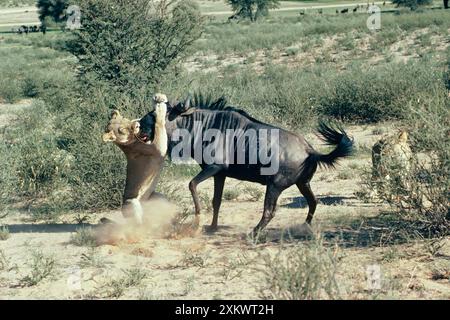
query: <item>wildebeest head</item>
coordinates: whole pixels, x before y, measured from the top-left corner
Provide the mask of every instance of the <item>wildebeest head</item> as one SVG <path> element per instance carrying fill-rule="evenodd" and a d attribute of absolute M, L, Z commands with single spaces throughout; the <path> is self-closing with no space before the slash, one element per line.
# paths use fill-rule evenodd
<path fill-rule="evenodd" d="M 154 139 L 154 132 L 156 120 L 156 115 L 155 110 L 153 110 L 147 114 L 142 118 L 138 120 L 139 124 L 139 139 L 144 142 L 153 141 Z M 166 117 L 172 108 L 165 94 L 156 94 L 153 98 L 153 106 L 155 109 L 158 104 L 165 104 L 167 108 Z"/>

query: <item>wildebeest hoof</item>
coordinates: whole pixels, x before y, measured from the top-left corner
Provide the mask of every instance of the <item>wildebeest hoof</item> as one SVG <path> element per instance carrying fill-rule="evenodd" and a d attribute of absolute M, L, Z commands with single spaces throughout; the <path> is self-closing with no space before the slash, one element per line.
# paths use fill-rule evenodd
<path fill-rule="evenodd" d="M 254 229 L 251 233 L 248 234 L 248 238 L 255 242 L 258 242 L 261 238 L 262 240 L 262 230 L 258 229 Z"/>
<path fill-rule="evenodd" d="M 206 232 L 211 233 L 217 232 L 218 230 L 218 226 L 216 225 L 208 225 L 210 226 L 205 226 L 204 228 Z"/>
<path fill-rule="evenodd" d="M 115 224 L 117 223 L 112 220 L 107 218 L 101 218 L 99 221 L 100 224 Z"/>
<path fill-rule="evenodd" d="M 297 231 L 299 234 L 300 235 L 306 237 L 310 237 L 314 236 L 314 233 L 312 229 L 310 224 L 305 222 L 305 223 L 299 226 Z"/>

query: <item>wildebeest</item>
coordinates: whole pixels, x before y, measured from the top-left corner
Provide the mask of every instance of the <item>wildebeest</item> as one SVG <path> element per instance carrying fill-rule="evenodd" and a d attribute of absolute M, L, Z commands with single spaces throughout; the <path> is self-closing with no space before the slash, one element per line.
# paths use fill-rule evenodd
<path fill-rule="evenodd" d="M 41 30 L 45 35 L 45 27 L 41 26 L 41 27 L 36 26 L 38 25 L 29 26 L 23 25 L 16 29 L 12 28 L 12 32 L 16 32 L 19 34 L 21 34 L 26 33 L 24 34 L 40 32 Z"/>
<path fill-rule="evenodd" d="M 280 128 L 258 121 L 242 110 L 227 105 L 225 98 L 220 98 L 214 101 L 210 98 L 205 98 L 201 95 L 194 95 L 194 100 L 189 98 L 182 102 L 170 105 L 167 112 L 166 130 L 169 138 L 168 151 L 171 158 L 179 156 L 180 136 L 180 131 L 188 132 L 190 138 L 187 141 L 187 149 L 190 155 L 201 167 L 201 172 L 189 182 L 189 188 L 192 195 L 195 208 L 196 221 L 198 222 L 201 208 L 197 191 L 197 186 L 210 177 L 214 177 L 213 219 L 210 227 L 212 231 L 216 230 L 218 225 L 218 216 L 225 181 L 227 177 L 258 183 L 266 186 L 263 215 L 260 221 L 253 231 L 254 236 L 267 225 L 273 217 L 278 199 L 281 193 L 290 186 L 296 184 L 301 194 L 305 197 L 309 207 L 306 223 L 311 224 L 316 207 L 317 201 L 310 187 L 310 182 L 319 164 L 333 168 L 338 159 L 349 156 L 352 152 L 353 142 L 342 128 L 329 126 L 321 122 L 318 130 L 323 140 L 329 145 L 336 145 L 335 149 L 328 154 L 322 154 L 318 152 L 301 136 Z M 198 157 L 195 153 L 197 149 L 205 150 L 214 146 L 216 155 L 221 153 L 223 149 L 217 146 L 229 145 L 231 140 L 232 147 L 223 153 L 231 152 L 231 157 L 221 162 L 207 162 L 203 152 Z M 141 133 L 144 139 L 151 137 L 155 119 L 155 112 L 151 112 L 140 120 Z M 269 165 L 262 158 L 261 152 L 265 147 L 272 156 L 278 156 L 278 170 L 270 174 L 263 173 L 263 169 L 267 169 Z M 203 132 L 212 129 L 221 134 L 211 139 L 204 139 Z M 258 138 L 270 131 L 270 145 L 261 142 Z M 231 139 L 224 143 L 223 138 L 228 129 L 235 133 Z M 246 163 L 237 161 L 239 151 L 245 155 Z M 248 132 L 257 132 L 252 141 L 258 140 L 257 145 L 251 142 L 252 137 L 247 135 Z M 255 163 L 248 162 L 252 154 L 256 154 Z M 277 143 L 273 143 L 277 134 L 278 138 Z"/>
<path fill-rule="evenodd" d="M 228 21 L 229 23 L 233 21 L 235 21 L 239 22 L 240 18 L 244 16 L 243 15 L 244 9 L 243 8 L 236 13 L 229 17 L 228 16 Z"/>
<path fill-rule="evenodd" d="M 349 9 L 347 8 L 342 10 L 341 9 L 341 13 L 348 13 Z"/>
<path fill-rule="evenodd" d="M 25 25 L 23 25 L 19 27 L 18 30 L 18 34 L 24 34 L 22 33 L 28 34 L 29 32 L 29 27 Z"/>
<path fill-rule="evenodd" d="M 357 13 L 358 7 L 355 7 L 353 10 L 354 14 L 356 11 Z"/>
<path fill-rule="evenodd" d="M 239 19 L 239 18 L 236 14 L 234 15 L 233 15 L 229 17 L 228 18 L 227 20 L 229 23 L 233 21 L 238 21 Z"/>

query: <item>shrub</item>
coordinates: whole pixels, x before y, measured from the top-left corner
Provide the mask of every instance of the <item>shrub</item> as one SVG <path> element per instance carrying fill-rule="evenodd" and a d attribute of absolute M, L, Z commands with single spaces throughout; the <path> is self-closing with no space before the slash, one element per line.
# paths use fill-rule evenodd
<path fill-rule="evenodd" d="M 75 33 L 74 45 L 70 46 L 71 50 L 79 58 L 79 68 L 81 79 L 84 83 L 102 83 L 113 92 L 117 91 L 133 96 L 152 88 L 157 84 L 167 68 L 186 53 L 186 49 L 201 35 L 202 19 L 197 5 L 190 1 L 176 1 L 136 0 L 131 6 L 129 1 L 123 0 L 112 2 L 108 0 L 82 0 L 80 4 L 82 15 L 82 28 Z"/>
<path fill-rule="evenodd" d="M 145 279 L 147 277 L 147 273 L 140 268 L 134 268 L 130 269 L 122 270 L 124 274 L 123 276 L 117 279 L 110 280 L 103 284 L 101 288 L 107 298 L 120 298 L 124 294 L 126 289 L 133 287 L 139 286 Z"/>
<path fill-rule="evenodd" d="M 450 182 L 450 141 L 449 137 L 450 117 L 450 110 L 445 90 L 437 91 L 432 91 L 429 96 L 415 101 L 411 101 L 408 107 L 409 114 L 405 121 L 408 125 L 411 133 L 410 144 L 413 151 L 411 162 L 411 168 L 406 172 L 389 160 L 382 162 L 383 170 L 389 175 L 389 179 L 365 179 L 367 189 L 376 191 L 379 198 L 389 203 L 406 219 L 415 225 L 415 229 L 427 235 L 446 235 L 450 229 L 450 215 L 448 193 Z"/>
<path fill-rule="evenodd" d="M 8 103 L 12 103 L 15 102 L 21 98 L 21 89 L 18 81 L 10 78 L 2 78 L 4 77 L 0 78 L 0 104 L 3 101 Z"/>
<path fill-rule="evenodd" d="M 224 191 L 223 198 L 226 200 L 231 201 L 235 200 L 239 197 L 240 193 L 240 190 L 238 189 L 227 189 Z"/>
<path fill-rule="evenodd" d="M 8 227 L 6 226 L 0 226 L 0 241 L 6 240 L 10 237 L 10 233 Z"/>
<path fill-rule="evenodd" d="M 10 170 L 8 174 L 3 176 L 2 198 L 5 197 L 24 196 L 28 198 L 36 198 L 49 195 L 52 191 L 64 189 L 66 179 L 69 175 L 73 163 L 73 159 L 70 154 L 63 150 L 58 148 L 58 135 L 53 124 L 54 116 L 51 115 L 43 102 L 37 101 L 31 107 L 34 112 L 23 111 L 18 115 L 22 122 L 20 126 L 9 126 L 1 145 L 0 150 L 4 150 L 8 155 L 7 159 Z"/>
<path fill-rule="evenodd" d="M 56 262 L 52 256 L 45 255 L 42 251 L 33 251 L 32 254 L 32 259 L 29 264 L 29 268 L 31 269 L 30 273 L 21 279 L 20 281 L 23 286 L 31 287 L 36 285 L 46 278 L 50 276 L 54 270 Z"/>
<path fill-rule="evenodd" d="M 279 0 L 226 0 L 231 6 L 237 17 L 248 19 L 252 21 L 256 21 L 259 17 L 268 15 L 269 9 L 277 8 L 279 5 Z"/>
<path fill-rule="evenodd" d="M 92 247 L 96 246 L 97 243 L 95 234 L 93 229 L 91 228 L 80 228 L 76 230 L 76 233 L 72 234 L 71 239 L 71 243 L 77 246 L 83 246 Z"/>
<path fill-rule="evenodd" d="M 308 244 L 299 244 L 292 248 L 280 249 L 276 256 L 272 257 L 267 253 L 264 257 L 264 266 L 263 270 L 265 277 L 265 282 L 269 285 L 263 298 L 268 299 L 298 300 L 328 298 L 335 299 L 339 297 L 339 290 L 336 279 L 336 273 L 338 265 L 337 256 L 337 252 L 324 247 L 321 239 L 317 239 Z"/>
<path fill-rule="evenodd" d="M 430 62 L 423 61 L 419 63 L 397 64 L 390 64 L 386 66 L 357 71 L 358 66 L 351 67 L 349 71 L 334 76 L 330 82 L 331 86 L 330 91 L 319 99 L 319 112 L 325 115 L 338 118 L 345 121 L 372 122 L 394 119 L 404 119 L 409 112 L 406 106 L 421 94 L 427 91 L 427 87 L 442 83 L 442 71 Z"/>

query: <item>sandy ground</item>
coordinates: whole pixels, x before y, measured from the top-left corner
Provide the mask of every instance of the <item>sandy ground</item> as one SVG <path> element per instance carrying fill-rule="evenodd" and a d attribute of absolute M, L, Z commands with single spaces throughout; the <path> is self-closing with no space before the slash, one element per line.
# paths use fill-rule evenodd
<path fill-rule="evenodd" d="M 113 245 L 77 245 L 74 236 L 80 228 L 94 227 L 103 216 L 120 222 L 121 216 L 119 211 L 89 214 L 84 226 L 75 223 L 73 216 L 66 216 L 54 223 L 32 222 L 26 213 L 11 211 L 0 222 L 9 229 L 9 238 L 0 242 L 0 299 L 99 299 L 104 298 L 137 299 L 259 299 L 267 294 L 267 284 L 261 270 L 267 270 L 262 257 L 266 254 L 273 255 L 285 248 L 296 248 L 309 243 L 301 229 L 307 211 L 306 202 L 295 187 L 286 190 L 280 199 L 277 214 L 268 227 L 263 239 L 257 244 L 246 236 L 261 218 L 262 200 L 254 201 L 249 199 L 247 184 L 229 179 L 224 190 L 238 190 L 237 199 L 223 201 L 219 221 L 220 229 L 215 233 L 209 233 L 205 230 L 181 234 L 175 238 L 145 230 L 133 241 L 119 241 Z M 369 156 L 365 155 L 345 160 L 336 171 L 319 170 L 311 184 L 320 202 L 314 223 L 314 231 L 325 239 L 328 246 L 339 243 L 337 280 L 341 298 L 359 299 L 388 298 L 450 299 L 450 283 L 448 277 L 450 266 L 450 242 L 444 238 L 438 254 L 429 254 L 429 240 L 412 240 L 405 242 L 380 212 L 387 209 L 379 204 L 367 204 L 357 199 L 354 193 L 360 189 L 357 182 L 358 170 L 369 162 Z M 378 137 L 372 134 L 374 127 L 351 127 L 347 130 L 354 136 L 360 149 L 369 147 Z M 367 269 L 374 265 L 380 268 L 381 286 L 370 291 L 367 283 Z M 150 206 L 145 215 L 152 221 L 170 214 L 168 207 Z M 208 181 L 198 187 L 201 193 L 212 198 L 212 182 Z M 175 182 L 186 187 L 182 202 L 191 204 L 187 186 L 188 180 Z M 203 211 L 201 226 L 210 224 L 212 213 Z M 310 140 L 317 146 L 317 139 L 311 136 Z M 391 125 L 386 125 L 384 130 L 393 130 Z M 351 170 L 351 175 L 342 173 Z"/>

